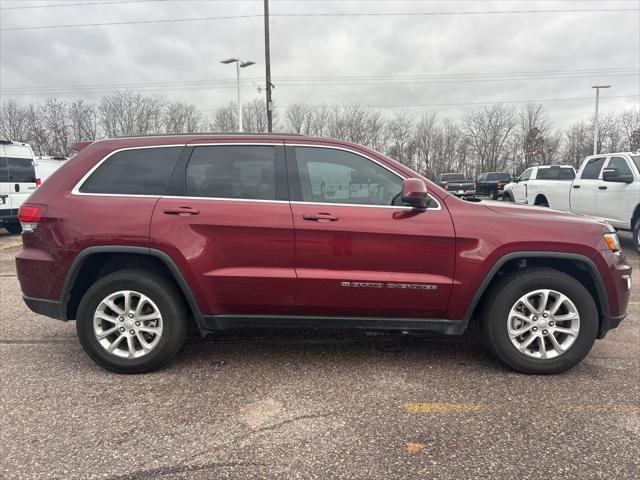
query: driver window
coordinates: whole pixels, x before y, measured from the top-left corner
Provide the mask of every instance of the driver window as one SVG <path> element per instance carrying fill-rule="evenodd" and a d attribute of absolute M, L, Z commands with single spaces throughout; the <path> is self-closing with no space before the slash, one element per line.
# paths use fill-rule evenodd
<path fill-rule="evenodd" d="M 403 179 L 372 161 L 354 153 L 336 149 L 309 147 L 295 147 L 298 170 L 301 184 L 302 200 L 306 202 L 331 203 L 336 203 L 360 205 L 398 205 Z"/>
<path fill-rule="evenodd" d="M 527 169 L 525 172 L 524 171 L 520 177 L 520 181 L 524 181 L 529 180 L 530 177 L 532 173 L 533 169 Z"/>
<path fill-rule="evenodd" d="M 611 157 L 608 164 L 608 168 L 614 168 L 618 169 L 620 175 L 628 175 L 633 176 L 632 172 L 625 158 L 621 157 Z"/>

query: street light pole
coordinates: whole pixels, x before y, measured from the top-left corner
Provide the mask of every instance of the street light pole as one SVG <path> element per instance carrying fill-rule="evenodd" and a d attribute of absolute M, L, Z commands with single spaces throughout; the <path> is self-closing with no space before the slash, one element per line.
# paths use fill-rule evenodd
<path fill-rule="evenodd" d="M 265 44 L 265 56 L 266 100 L 267 130 L 270 134 L 273 130 L 272 109 L 272 95 L 271 88 L 272 90 L 271 73 L 270 50 L 269 16 L 269 0 L 264 0 L 264 22 Z"/>
<path fill-rule="evenodd" d="M 598 128 L 599 104 L 599 90 L 602 88 L 606 89 L 611 87 L 611 85 L 597 85 L 591 87 L 596 90 L 596 102 L 595 106 L 594 129 L 594 135 L 593 152 L 594 156 L 598 154 L 598 137 L 599 133 Z"/>
<path fill-rule="evenodd" d="M 237 92 L 238 114 L 238 132 L 243 133 L 242 110 L 241 94 L 240 85 L 240 62 L 236 60 L 237 84 Z"/>
<path fill-rule="evenodd" d="M 236 63 L 237 83 L 237 92 L 238 114 L 238 130 L 241 134 L 243 131 L 243 125 L 242 104 L 241 100 L 240 77 L 240 69 L 256 64 L 252 61 L 243 61 L 238 58 L 227 58 L 229 59 L 222 60 L 221 63 L 225 64 Z"/>

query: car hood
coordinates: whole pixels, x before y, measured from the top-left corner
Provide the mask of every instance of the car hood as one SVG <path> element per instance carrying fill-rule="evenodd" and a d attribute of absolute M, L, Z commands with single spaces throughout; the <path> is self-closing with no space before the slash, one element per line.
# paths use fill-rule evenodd
<path fill-rule="evenodd" d="M 555 210 L 547 207 L 529 206 L 524 206 L 506 202 L 500 203 L 488 203 L 483 202 L 484 206 L 490 210 L 500 214 L 524 217 L 528 217 L 533 220 L 560 221 L 575 223 L 587 223 L 591 224 L 596 223 L 607 225 L 607 223 L 600 218 L 592 217 Z"/>

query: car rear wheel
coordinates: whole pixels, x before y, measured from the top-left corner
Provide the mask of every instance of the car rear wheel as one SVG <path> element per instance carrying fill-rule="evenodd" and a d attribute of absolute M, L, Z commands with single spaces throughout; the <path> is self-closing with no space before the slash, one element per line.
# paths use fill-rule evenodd
<path fill-rule="evenodd" d="M 185 340 L 187 327 L 187 311 L 180 293 L 172 282 L 157 274 L 139 270 L 126 270 L 110 274 L 97 281 L 84 295 L 78 309 L 76 328 L 80 342 L 88 355 L 102 367 L 120 373 L 141 373 L 151 371 L 161 367 L 181 348 Z"/>
<path fill-rule="evenodd" d="M 548 268 L 532 267 L 504 277 L 495 284 L 484 301 L 481 315 L 482 329 L 491 350 L 502 363 L 519 372 L 533 374 L 556 374 L 571 368 L 580 362 L 589 352 L 596 337 L 598 325 L 598 313 L 596 305 L 590 293 L 579 281 L 563 272 Z"/>

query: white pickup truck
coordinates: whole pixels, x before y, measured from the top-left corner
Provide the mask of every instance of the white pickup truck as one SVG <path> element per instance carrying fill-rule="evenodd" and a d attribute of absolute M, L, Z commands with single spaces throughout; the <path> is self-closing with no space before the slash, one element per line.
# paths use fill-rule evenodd
<path fill-rule="evenodd" d="M 617 229 L 632 231 L 635 245 L 640 253 L 640 153 L 623 152 L 590 156 L 585 159 L 576 175 L 571 166 L 542 166 L 529 168 L 513 182 L 505 186 L 503 199 L 517 203 L 544 206 L 559 210 L 601 218 L 609 223 Z"/>

